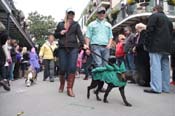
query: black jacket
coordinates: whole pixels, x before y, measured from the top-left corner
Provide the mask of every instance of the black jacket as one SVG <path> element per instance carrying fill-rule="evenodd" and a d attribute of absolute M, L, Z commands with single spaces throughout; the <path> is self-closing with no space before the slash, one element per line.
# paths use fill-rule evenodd
<path fill-rule="evenodd" d="M 0 68 L 4 66 L 6 61 L 6 56 L 4 51 L 1 45 L 0 47 Z"/>
<path fill-rule="evenodd" d="M 78 22 L 73 21 L 73 22 L 70 27 L 68 31 L 65 35 L 61 35 L 60 32 L 63 30 L 65 30 L 64 25 L 64 21 L 60 22 L 57 26 L 57 29 L 55 31 L 55 38 L 58 38 L 59 47 L 66 47 L 77 48 L 83 45 L 84 44 L 84 40 L 81 29 L 80 28 L 80 24 L 79 26 Z"/>
<path fill-rule="evenodd" d="M 173 40 L 172 44 L 172 48 L 171 61 L 171 65 L 174 69 L 175 67 L 175 32 L 173 32 L 173 37 L 172 35 Z"/>
<path fill-rule="evenodd" d="M 150 16 L 148 22 L 147 27 L 147 31 L 146 46 L 149 52 L 156 53 L 163 53 L 168 54 L 170 53 L 172 37 L 172 33 L 173 27 L 172 29 L 172 24 L 166 15 L 162 12 L 163 13 L 155 13 Z"/>
<path fill-rule="evenodd" d="M 8 36 L 6 32 L 4 31 L 2 32 L 0 32 L 0 69 L 3 65 L 4 67 L 4 65 L 6 61 L 6 56 L 4 51 L 2 47 L 5 43 L 7 40 Z"/>
<path fill-rule="evenodd" d="M 136 36 L 134 42 L 135 42 L 136 50 L 137 53 L 142 52 L 144 51 L 145 53 L 144 42 L 145 42 L 146 30 L 142 30 L 140 33 L 140 37 L 138 43 L 136 43 L 137 41 L 137 39 L 139 35 Z"/>
<path fill-rule="evenodd" d="M 10 53 L 12 60 L 12 62 L 15 63 L 17 62 L 16 54 L 17 54 L 15 49 L 16 48 L 12 46 L 11 51 L 10 49 Z"/>
<path fill-rule="evenodd" d="M 22 63 L 25 61 L 29 61 L 30 59 L 29 53 L 27 52 L 28 53 L 24 53 L 23 56 Z"/>
<path fill-rule="evenodd" d="M 132 48 L 134 47 L 135 43 L 134 42 L 135 34 L 134 33 L 130 33 L 128 37 L 126 37 L 124 48 L 125 53 L 132 53 Z"/>

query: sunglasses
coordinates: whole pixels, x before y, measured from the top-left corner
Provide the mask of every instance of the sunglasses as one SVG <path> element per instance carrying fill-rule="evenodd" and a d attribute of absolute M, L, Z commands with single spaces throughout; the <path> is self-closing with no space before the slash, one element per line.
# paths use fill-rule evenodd
<path fill-rule="evenodd" d="M 71 15 L 75 15 L 75 13 L 71 11 L 67 13 L 69 14 L 67 15 L 73 14 Z"/>
<path fill-rule="evenodd" d="M 98 12 L 98 14 L 105 14 L 107 12 L 103 11 L 99 11 L 101 12 Z"/>
<path fill-rule="evenodd" d="M 124 30 L 124 32 L 128 32 L 130 30 Z"/>

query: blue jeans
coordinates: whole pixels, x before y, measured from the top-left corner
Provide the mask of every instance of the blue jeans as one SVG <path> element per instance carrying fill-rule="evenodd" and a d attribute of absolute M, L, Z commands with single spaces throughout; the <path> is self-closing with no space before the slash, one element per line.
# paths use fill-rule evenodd
<path fill-rule="evenodd" d="M 131 71 L 135 70 L 134 56 L 134 54 L 130 53 L 129 52 L 126 56 L 126 66 L 127 70 Z"/>
<path fill-rule="evenodd" d="M 123 63 L 124 63 L 126 67 L 126 61 L 125 57 L 118 57 L 117 59 L 116 57 L 116 62 L 119 66 L 120 65 Z"/>
<path fill-rule="evenodd" d="M 95 45 L 91 45 L 91 50 L 105 59 L 108 60 L 110 55 L 110 50 L 105 47 L 106 46 Z M 92 53 L 94 64 L 95 62 L 95 67 L 105 66 L 107 63 L 106 61 L 102 60 L 103 59 L 98 56 Z"/>
<path fill-rule="evenodd" d="M 59 58 L 60 74 L 60 75 L 71 74 L 75 74 L 76 70 L 76 66 L 78 55 L 78 48 L 67 48 L 69 49 L 60 48 L 59 51 L 58 56 L 59 54 L 58 58 Z"/>
<path fill-rule="evenodd" d="M 9 68 L 10 76 L 9 74 L 10 80 L 14 80 L 14 69 L 15 65 L 14 61 L 11 65 L 10 63 L 10 70 Z"/>
<path fill-rule="evenodd" d="M 150 59 L 150 66 L 151 76 L 151 80 L 150 85 L 153 90 L 157 92 L 170 92 L 170 86 L 169 81 L 170 83 L 170 70 L 169 59 L 168 55 L 161 54 L 157 53 L 149 53 Z"/>

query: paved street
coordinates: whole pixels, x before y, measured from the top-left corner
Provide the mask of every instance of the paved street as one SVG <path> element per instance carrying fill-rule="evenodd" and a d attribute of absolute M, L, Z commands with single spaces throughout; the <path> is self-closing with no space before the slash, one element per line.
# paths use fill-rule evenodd
<path fill-rule="evenodd" d="M 12 90 L 9 92 L 4 91 L 3 88 L 0 88 L 0 116 L 16 116 L 20 112 L 25 112 L 20 116 L 175 116 L 175 88 L 171 87 L 172 91 L 170 94 L 162 93 L 161 95 L 157 95 L 145 93 L 143 91 L 144 88 L 133 84 L 128 84 L 126 88 L 126 94 L 128 101 L 134 106 L 130 107 L 124 106 L 120 95 L 118 89 L 113 89 L 110 94 L 108 99 L 110 103 L 106 104 L 102 102 L 96 101 L 95 96 L 92 92 L 91 97 L 88 101 L 86 95 L 86 87 L 90 84 L 90 80 L 84 82 L 83 78 L 77 78 L 75 84 L 74 90 L 75 90 L 76 97 L 74 98 L 68 97 L 66 94 L 66 90 L 63 94 L 58 93 L 58 77 L 54 83 L 50 83 L 49 81 L 43 82 L 42 79 L 42 73 L 40 73 L 37 83 L 31 87 L 25 87 L 24 80 L 20 79 L 12 82 L 11 85 Z M 103 98 L 103 93 L 99 95 Z"/>

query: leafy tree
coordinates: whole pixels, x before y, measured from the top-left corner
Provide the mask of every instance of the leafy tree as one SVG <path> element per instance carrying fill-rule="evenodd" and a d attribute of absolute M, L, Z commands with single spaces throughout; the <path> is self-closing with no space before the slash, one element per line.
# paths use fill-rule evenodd
<path fill-rule="evenodd" d="M 29 28 L 30 34 L 36 38 L 36 42 L 38 45 L 42 45 L 44 42 L 48 34 L 49 33 L 54 31 L 56 24 L 56 22 L 55 22 L 53 17 L 51 16 L 46 16 L 42 15 L 35 11 L 36 12 L 33 12 L 29 13 L 28 19 L 29 23 Z"/>
<path fill-rule="evenodd" d="M 167 0 L 168 4 L 174 6 L 175 6 L 175 0 Z"/>

